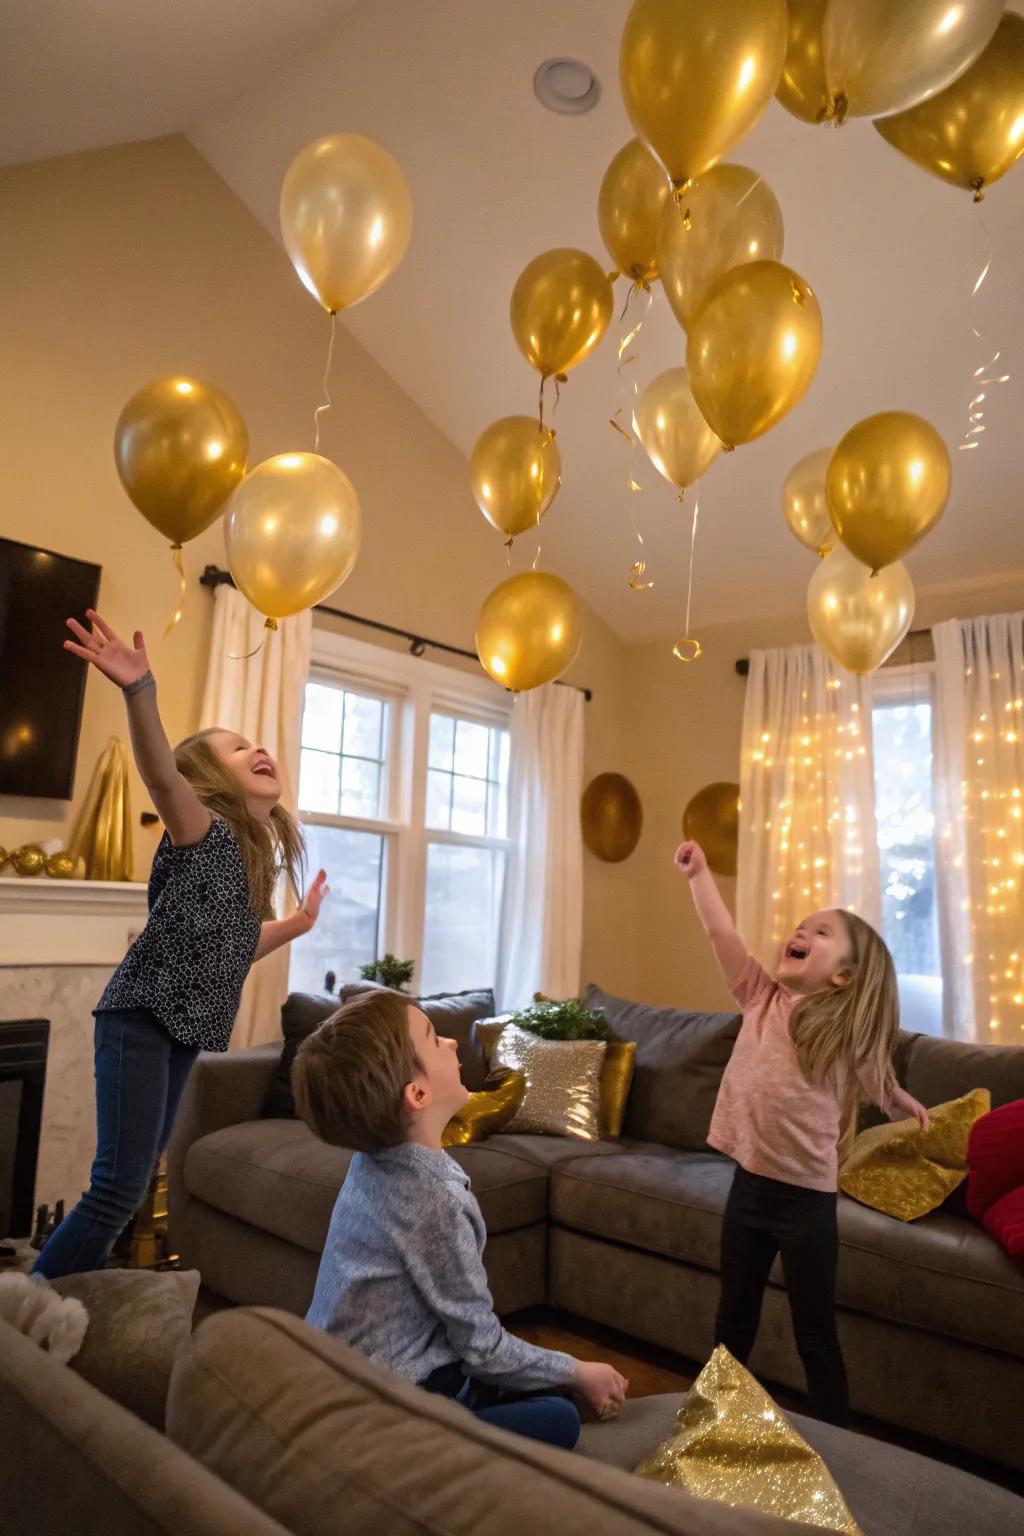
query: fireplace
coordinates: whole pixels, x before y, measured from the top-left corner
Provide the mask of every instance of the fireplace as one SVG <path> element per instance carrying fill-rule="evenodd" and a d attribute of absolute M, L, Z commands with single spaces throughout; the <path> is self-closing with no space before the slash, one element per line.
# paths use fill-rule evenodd
<path fill-rule="evenodd" d="M 36 1179 L 50 1028 L 48 1019 L 0 1020 L 0 1237 L 26 1238 L 32 1233 Z"/>

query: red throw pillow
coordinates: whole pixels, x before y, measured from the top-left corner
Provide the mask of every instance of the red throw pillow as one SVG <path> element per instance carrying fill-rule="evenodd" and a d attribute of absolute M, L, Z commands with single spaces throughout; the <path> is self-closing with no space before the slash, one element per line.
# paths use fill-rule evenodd
<path fill-rule="evenodd" d="M 986 1213 L 1006 1195 L 1024 1186 L 1024 1098 L 1002 1106 L 979 1118 L 971 1128 L 967 1153 L 968 1174 L 966 1199 L 968 1211 L 979 1222 L 985 1221 Z"/>
<path fill-rule="evenodd" d="M 1024 1185 L 1008 1193 L 989 1208 L 984 1219 L 986 1229 L 1008 1254 L 1019 1269 L 1024 1273 Z"/>

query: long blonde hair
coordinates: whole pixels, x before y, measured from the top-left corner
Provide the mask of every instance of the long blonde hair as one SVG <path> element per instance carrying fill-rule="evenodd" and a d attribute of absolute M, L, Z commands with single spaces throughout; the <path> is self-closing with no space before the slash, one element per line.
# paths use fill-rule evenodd
<path fill-rule="evenodd" d="M 230 825 L 239 844 L 254 912 L 262 919 L 272 918 L 274 889 L 281 874 L 285 874 L 296 899 L 300 899 L 305 862 L 304 842 L 298 824 L 288 811 L 278 805 L 273 808 L 268 823 L 257 819 L 248 808 L 239 782 L 214 752 L 210 738 L 222 733 L 219 728 L 211 728 L 186 738 L 174 750 L 175 764 L 203 804 Z"/>
<path fill-rule="evenodd" d="M 848 975 L 844 983 L 801 999 L 793 1009 L 788 1029 L 802 1070 L 809 1081 L 819 1084 L 832 1077 L 839 1096 L 841 1112 L 840 1155 L 847 1151 L 855 1133 L 861 1081 L 867 1082 L 872 1098 L 884 1103 L 895 1084 L 892 1056 L 899 1030 L 899 999 L 895 967 L 889 949 L 874 928 L 851 911 L 839 910 L 850 940 L 850 958 L 842 968 Z"/>

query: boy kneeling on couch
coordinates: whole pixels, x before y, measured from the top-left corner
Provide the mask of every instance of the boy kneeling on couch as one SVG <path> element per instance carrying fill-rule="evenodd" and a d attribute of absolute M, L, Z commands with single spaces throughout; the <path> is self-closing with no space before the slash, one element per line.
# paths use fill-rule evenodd
<path fill-rule="evenodd" d="M 428 1017 L 399 993 L 381 990 L 362 995 L 342 1008 L 300 1045 L 293 1070 L 294 1095 L 301 1116 L 322 1141 L 356 1150 L 335 1205 L 307 1319 L 405 1379 L 464 1404 L 482 1420 L 536 1440 L 571 1449 L 579 1437 L 580 1417 L 567 1392 L 575 1389 L 601 1417 L 617 1413 L 629 1384 L 611 1365 L 583 1361 L 524 1342 L 504 1330 L 495 1314 L 482 1259 L 486 1229 L 466 1172 L 442 1149 L 441 1138 L 448 1121 L 467 1101 L 454 1040 L 438 1037 Z"/>

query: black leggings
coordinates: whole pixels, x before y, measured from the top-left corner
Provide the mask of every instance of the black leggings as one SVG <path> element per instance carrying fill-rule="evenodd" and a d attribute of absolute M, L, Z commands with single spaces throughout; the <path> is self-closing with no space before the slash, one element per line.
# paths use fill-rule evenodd
<path fill-rule="evenodd" d="M 848 1416 L 847 1381 L 835 1324 L 834 1308 L 838 1239 L 835 1194 L 812 1190 L 752 1174 L 737 1168 L 724 1216 L 721 1259 L 722 1287 L 714 1342 L 724 1344 L 739 1362 L 746 1364 L 756 1336 L 765 1288 L 774 1258 L 779 1253 L 786 1285 L 795 1340 L 805 1371 L 811 1410 L 815 1416 L 835 1424 L 844 1425 Z"/>

